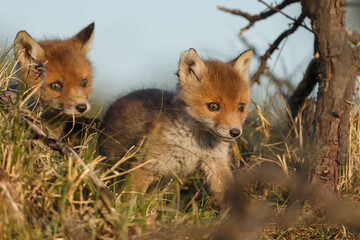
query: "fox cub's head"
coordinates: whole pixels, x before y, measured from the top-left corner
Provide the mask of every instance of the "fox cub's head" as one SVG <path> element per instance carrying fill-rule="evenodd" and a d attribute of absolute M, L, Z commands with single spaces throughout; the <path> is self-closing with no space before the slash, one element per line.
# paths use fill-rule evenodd
<path fill-rule="evenodd" d="M 94 34 L 94 24 L 93 22 L 74 36 L 65 40 L 61 40 L 57 39 L 53 40 L 36 41 L 25 31 L 18 32 L 15 41 L 15 52 L 18 56 L 20 68 L 20 78 L 28 88 L 39 87 L 36 93 L 39 97 L 53 108 L 61 111 L 68 115 L 80 116 L 87 112 L 90 108 L 89 98 L 91 90 L 92 76 L 92 67 L 86 56 L 91 47 Z M 44 64 L 45 68 L 45 76 L 42 95 L 40 97 L 40 85 L 43 77 L 39 75 L 39 64 Z"/>
<path fill-rule="evenodd" d="M 245 51 L 237 58 L 230 62 L 225 63 L 215 60 L 204 61 L 199 57 L 194 49 L 190 49 L 182 54 L 179 64 L 179 69 L 178 73 L 179 77 L 178 96 L 186 105 L 186 111 L 207 129 L 224 141 L 230 141 L 240 136 L 243 130 L 242 126 L 247 114 L 250 98 L 249 69 L 253 54 L 251 50 Z"/>

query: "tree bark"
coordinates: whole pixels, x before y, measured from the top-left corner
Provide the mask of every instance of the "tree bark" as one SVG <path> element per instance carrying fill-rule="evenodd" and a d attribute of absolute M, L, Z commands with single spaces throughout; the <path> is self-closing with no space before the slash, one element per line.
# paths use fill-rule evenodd
<path fill-rule="evenodd" d="M 315 38 L 315 45 L 320 55 L 319 70 L 319 87 L 317 97 L 315 121 L 315 129 L 313 135 L 313 148 L 309 157 L 313 164 L 310 182 L 324 191 L 335 195 L 337 192 L 337 187 L 339 176 L 339 166 L 345 162 L 348 145 L 348 140 L 350 128 L 350 114 L 353 104 L 355 92 L 356 69 L 355 64 L 356 61 L 346 34 L 345 15 L 345 0 L 316 0 L 316 18 L 314 22 Z"/>

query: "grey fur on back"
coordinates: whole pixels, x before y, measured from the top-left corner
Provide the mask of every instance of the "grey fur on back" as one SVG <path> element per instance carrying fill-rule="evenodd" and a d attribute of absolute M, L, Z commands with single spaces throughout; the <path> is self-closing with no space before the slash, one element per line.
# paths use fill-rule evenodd
<path fill-rule="evenodd" d="M 103 123 L 104 131 L 100 136 L 99 140 L 100 146 L 100 154 L 106 156 L 113 161 L 117 158 L 121 158 L 131 146 L 136 145 L 143 137 L 147 135 L 151 128 L 152 122 L 158 117 L 161 112 L 166 112 L 170 111 L 174 94 L 173 92 L 158 90 L 160 89 L 142 89 L 130 93 L 120 98 L 110 106 L 105 115 Z"/>

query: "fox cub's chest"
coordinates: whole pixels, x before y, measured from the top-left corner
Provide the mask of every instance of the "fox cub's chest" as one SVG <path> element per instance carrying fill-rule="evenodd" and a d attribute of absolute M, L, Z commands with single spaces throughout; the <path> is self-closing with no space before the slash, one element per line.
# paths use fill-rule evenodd
<path fill-rule="evenodd" d="M 203 133 L 195 132 L 185 126 L 179 127 L 174 126 L 166 129 L 162 132 L 161 136 L 158 136 L 151 141 L 152 146 L 148 145 L 149 152 L 153 153 L 146 156 L 146 160 L 152 159 L 155 163 L 150 170 L 157 174 L 167 176 L 171 176 L 175 174 L 182 176 L 190 175 L 200 164 L 207 164 L 213 161 L 220 161 L 226 164 L 229 159 L 229 143 L 223 142 L 213 138 L 209 133 Z"/>

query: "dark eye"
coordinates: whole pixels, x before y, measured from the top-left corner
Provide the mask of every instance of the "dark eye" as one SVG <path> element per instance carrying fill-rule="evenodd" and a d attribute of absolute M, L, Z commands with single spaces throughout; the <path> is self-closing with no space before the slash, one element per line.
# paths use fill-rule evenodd
<path fill-rule="evenodd" d="M 87 80 L 85 79 L 83 79 L 80 84 L 80 86 L 85 88 L 87 85 Z"/>
<path fill-rule="evenodd" d="M 63 84 L 59 81 L 55 81 L 57 82 L 54 82 L 50 84 L 49 85 L 52 90 L 57 91 L 61 91 L 63 87 Z"/>
<path fill-rule="evenodd" d="M 239 106 L 239 110 L 240 112 L 244 112 L 245 104 L 243 103 L 242 102 Z"/>
<path fill-rule="evenodd" d="M 207 106 L 210 111 L 215 111 L 213 112 L 218 111 L 219 111 L 220 108 L 218 104 L 214 102 L 210 102 L 212 103 L 208 103 Z"/>

